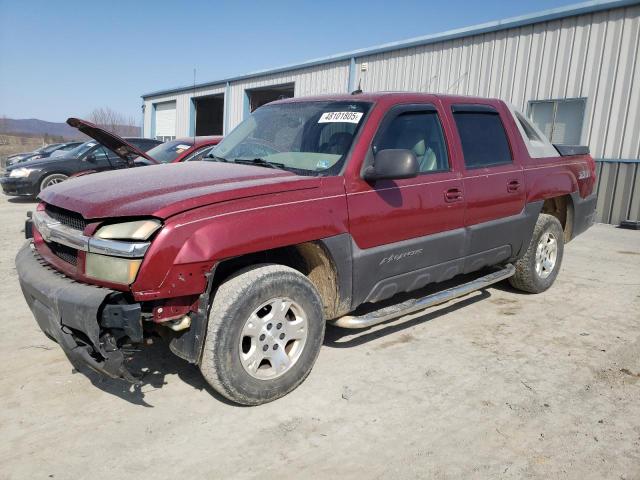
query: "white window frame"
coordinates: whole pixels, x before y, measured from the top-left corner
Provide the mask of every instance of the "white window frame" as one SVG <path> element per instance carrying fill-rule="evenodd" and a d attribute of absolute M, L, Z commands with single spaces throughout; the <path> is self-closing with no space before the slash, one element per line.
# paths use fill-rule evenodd
<path fill-rule="evenodd" d="M 579 129 L 580 132 L 578 142 L 580 144 L 584 143 L 583 141 L 585 118 L 587 111 L 587 97 L 573 97 L 569 98 L 558 98 L 548 99 L 528 100 L 527 115 L 531 123 L 535 125 L 532 114 L 532 106 L 536 104 L 551 103 L 553 104 L 553 112 L 551 133 L 549 137 L 549 141 L 552 142 L 554 130 L 556 125 L 556 117 L 559 103 L 581 102 L 583 106 L 581 122 Z"/>

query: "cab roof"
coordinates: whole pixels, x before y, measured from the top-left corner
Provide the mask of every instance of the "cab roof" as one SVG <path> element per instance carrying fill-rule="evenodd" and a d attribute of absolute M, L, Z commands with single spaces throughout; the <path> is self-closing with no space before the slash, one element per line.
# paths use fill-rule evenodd
<path fill-rule="evenodd" d="M 279 100 L 269 103 L 273 104 L 302 102 L 309 101 L 361 101 L 365 102 L 376 103 L 382 100 L 401 103 L 409 101 L 433 101 L 434 98 L 447 99 L 464 103 L 471 103 L 494 104 L 501 103 L 500 99 L 472 96 L 452 95 L 433 93 L 415 92 L 385 91 L 383 92 L 366 92 L 350 94 L 333 94 L 303 97 L 296 97 Z"/>

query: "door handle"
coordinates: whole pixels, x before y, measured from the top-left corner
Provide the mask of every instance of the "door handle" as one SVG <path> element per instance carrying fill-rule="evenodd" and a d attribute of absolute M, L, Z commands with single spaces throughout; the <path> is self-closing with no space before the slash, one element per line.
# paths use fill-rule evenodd
<path fill-rule="evenodd" d="M 507 191 L 510 192 L 516 192 L 520 187 L 520 181 L 516 180 L 511 180 L 513 181 L 508 182 L 507 187 Z"/>
<path fill-rule="evenodd" d="M 462 190 L 458 188 L 453 188 L 446 190 L 444 193 L 444 197 L 446 202 L 450 203 L 462 200 L 463 196 L 462 195 Z"/>

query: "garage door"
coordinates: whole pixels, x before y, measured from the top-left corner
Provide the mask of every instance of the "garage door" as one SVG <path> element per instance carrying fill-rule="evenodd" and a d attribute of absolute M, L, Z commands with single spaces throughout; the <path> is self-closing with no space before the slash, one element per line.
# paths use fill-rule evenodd
<path fill-rule="evenodd" d="M 176 101 L 161 103 L 155 105 L 155 115 L 156 119 L 155 138 L 164 141 L 175 139 L 176 131 Z"/>

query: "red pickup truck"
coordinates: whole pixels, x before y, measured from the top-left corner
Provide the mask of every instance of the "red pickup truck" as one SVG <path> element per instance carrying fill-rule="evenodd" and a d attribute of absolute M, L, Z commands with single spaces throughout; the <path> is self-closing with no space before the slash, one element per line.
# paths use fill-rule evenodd
<path fill-rule="evenodd" d="M 282 100 L 261 107 L 229 134 L 204 161 L 108 172 L 75 179 L 43 190 L 40 204 L 26 225 L 29 240 L 17 255 L 16 265 L 24 296 L 42 330 L 60 344 L 73 364 L 134 382 L 141 381 L 126 368 L 128 346 L 160 334 L 175 354 L 199 366 L 206 380 L 224 396 L 238 403 L 253 405 L 271 401 L 295 389 L 309 373 L 320 350 L 327 321 L 344 328 L 363 328 L 444 302 L 507 278 L 516 289 L 538 294 L 551 286 L 560 270 L 564 245 L 594 222 L 596 197 L 594 193 L 595 165 L 585 146 L 554 146 L 515 109 L 500 100 L 414 93 L 359 94 Z"/>

